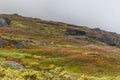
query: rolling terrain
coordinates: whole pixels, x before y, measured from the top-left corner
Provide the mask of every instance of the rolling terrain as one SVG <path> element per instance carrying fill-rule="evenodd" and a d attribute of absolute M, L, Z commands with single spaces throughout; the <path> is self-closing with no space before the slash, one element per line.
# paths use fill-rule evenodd
<path fill-rule="evenodd" d="M 0 17 L 0 59 L 1 63 L 0 70 L 0 79 L 7 80 L 120 80 L 120 35 L 116 33 L 105 31 L 98 28 L 94 28 L 94 29 L 84 26 L 78 26 L 76 25 L 59 22 L 43 20 L 36 18 L 28 17 L 24 17 L 20 15 L 16 14 L 1 14 Z M 20 64 L 16 67 L 15 63 Z M 23 66 L 22 71 L 20 65 Z M 15 75 L 13 75 L 9 74 L 9 73 L 13 73 Z M 20 74 L 25 74 L 23 75 L 18 75 Z"/>

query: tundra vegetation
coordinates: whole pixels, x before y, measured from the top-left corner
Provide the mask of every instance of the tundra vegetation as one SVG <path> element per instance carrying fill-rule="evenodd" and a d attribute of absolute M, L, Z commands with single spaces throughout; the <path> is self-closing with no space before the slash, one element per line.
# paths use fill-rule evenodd
<path fill-rule="evenodd" d="M 113 38 L 118 39 L 118 38 L 117 34 L 106 32 L 99 29 L 93 29 L 95 30 L 82 26 L 77 26 L 63 23 L 59 22 L 49 21 L 37 19 L 35 18 L 23 17 L 19 15 L 8 15 L 2 14 L 4 15 L 0 15 L 1 19 L 3 17 L 2 21 L 3 20 L 7 19 L 8 20 L 10 24 L 8 24 L 6 28 L 6 23 L 3 24 L 0 28 L 0 80 L 120 80 L 120 50 L 118 44 L 112 40 Z M 109 42 L 105 42 L 105 36 L 108 36 L 107 40 L 109 39 L 111 40 Z M 112 44 L 108 44 L 111 41 Z"/>

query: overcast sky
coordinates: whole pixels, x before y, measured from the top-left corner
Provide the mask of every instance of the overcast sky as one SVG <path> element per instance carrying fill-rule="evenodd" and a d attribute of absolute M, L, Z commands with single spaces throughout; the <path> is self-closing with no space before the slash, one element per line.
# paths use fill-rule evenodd
<path fill-rule="evenodd" d="M 56 21 L 60 21 L 69 23 L 74 24 L 91 27 L 98 27 L 103 29 L 106 30 L 114 32 L 120 33 L 120 0 L 1 0 L 0 3 L 0 13 L 6 13 L 8 14 L 17 13 L 21 15 L 28 16 L 37 17 L 41 19 L 51 20 Z"/>

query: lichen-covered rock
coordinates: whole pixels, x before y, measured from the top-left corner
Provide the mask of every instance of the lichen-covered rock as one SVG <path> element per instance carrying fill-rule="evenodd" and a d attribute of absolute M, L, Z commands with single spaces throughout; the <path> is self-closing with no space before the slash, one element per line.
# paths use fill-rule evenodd
<path fill-rule="evenodd" d="M 12 21 L 8 18 L 3 18 L 6 22 L 9 26 L 11 22 Z"/>
<path fill-rule="evenodd" d="M 102 37 L 98 37 L 98 41 L 100 41 L 110 45 L 116 45 L 115 41 L 114 40 L 113 41 L 111 37 L 107 36 L 100 36 Z"/>
<path fill-rule="evenodd" d="M 19 49 L 21 49 L 25 48 L 25 46 L 22 42 L 18 42 L 18 43 L 14 45 Z"/>
<path fill-rule="evenodd" d="M 117 46 L 119 47 L 120 45 L 120 35 L 116 33 L 104 31 L 99 29 L 100 28 L 96 29 L 98 28 L 94 29 L 92 29 L 92 31 L 87 33 L 87 37 L 90 38 L 92 38 L 101 42 L 108 44 L 108 45 Z"/>
<path fill-rule="evenodd" d="M 4 27 L 2 26 L 8 27 L 10 24 L 11 20 L 7 18 L 0 18 L 0 27 Z"/>
<path fill-rule="evenodd" d="M 5 45 L 5 40 L 1 39 L 0 40 L 0 48 L 3 48 Z"/>
<path fill-rule="evenodd" d="M 15 69 L 20 70 L 24 70 L 25 68 L 20 64 L 14 61 L 2 61 L 1 63 L 0 61 L 0 66 L 4 67 L 5 68 Z"/>

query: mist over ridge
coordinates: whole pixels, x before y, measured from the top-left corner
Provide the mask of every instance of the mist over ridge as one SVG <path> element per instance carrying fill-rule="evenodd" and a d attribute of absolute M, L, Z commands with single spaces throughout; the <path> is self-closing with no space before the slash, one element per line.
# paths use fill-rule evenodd
<path fill-rule="evenodd" d="M 10 14 L 17 13 L 24 16 L 34 17 L 47 20 L 50 20 L 64 22 L 72 24 L 74 24 L 82 26 L 86 26 L 94 28 L 98 27 L 105 30 L 115 32 L 120 33 L 120 29 L 119 27 L 120 25 L 119 20 L 120 22 L 120 17 L 119 12 L 120 14 L 119 6 L 120 8 L 119 3 L 120 1 L 118 0 L 109 0 L 111 1 L 105 0 L 107 1 L 101 0 L 100 1 L 98 0 L 78 0 L 43 0 L 22 0 L 18 1 L 14 0 L 8 1 L 9 0 L 5 0 L 0 2 L 0 13 L 3 14 Z"/>

